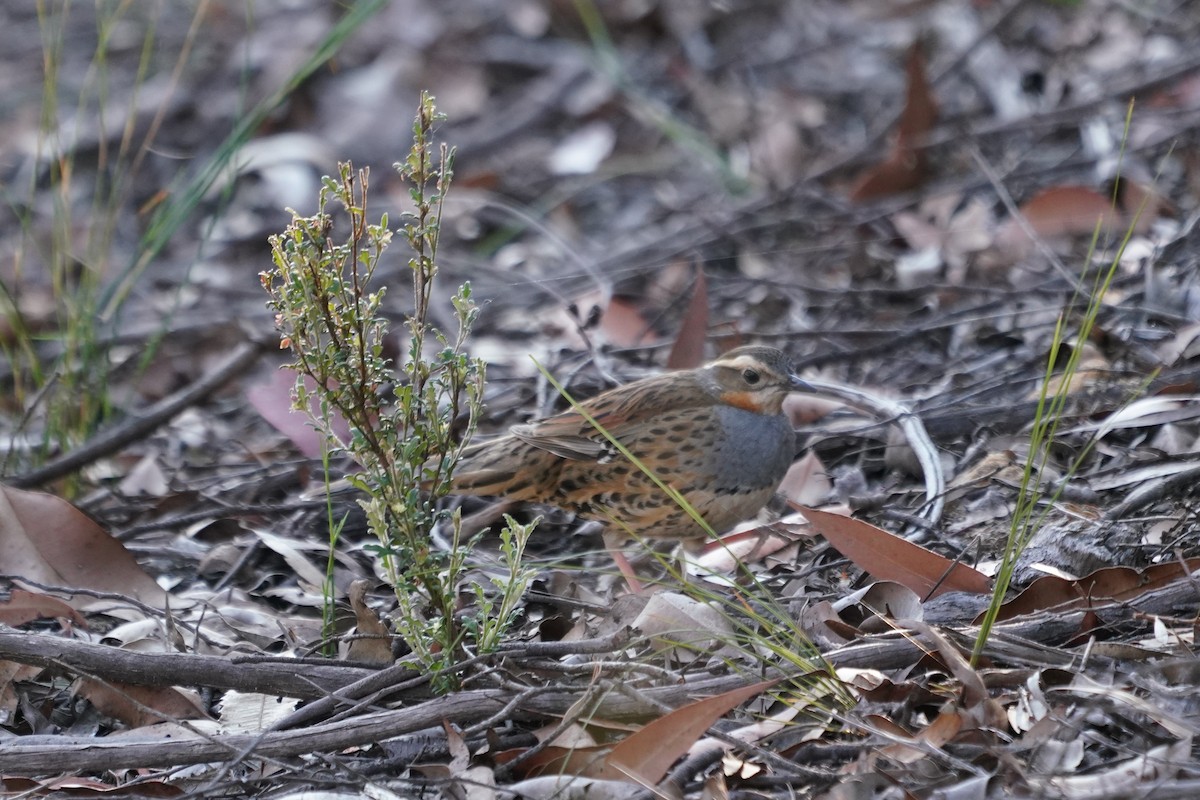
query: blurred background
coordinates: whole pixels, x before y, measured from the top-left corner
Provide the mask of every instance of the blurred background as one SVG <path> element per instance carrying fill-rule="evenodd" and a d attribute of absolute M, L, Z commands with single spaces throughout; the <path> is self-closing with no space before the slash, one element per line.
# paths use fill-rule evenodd
<path fill-rule="evenodd" d="M 419 91 L 430 90 L 446 117 L 438 136 L 458 150 L 441 254 L 443 296 L 468 279 L 485 308 L 471 349 L 492 363 L 495 423 L 536 407 L 530 352 L 601 387 L 612 348 L 637 369 L 662 366 L 698 290 L 702 355 L 754 338 L 782 345 L 804 366 L 912 396 L 929 386 L 970 385 L 980 357 L 1018 366 L 1042 357 L 1049 325 L 1078 274 L 1098 212 L 1111 233 L 1133 220 L 1146 252 L 1175 243 L 1151 274 L 1131 260 L 1123 289 L 1162 311 L 1147 343 L 1196 318 L 1195 246 L 1185 237 L 1196 205 L 1200 8 L 1183 2 L 772 2 L 768 0 L 531 0 L 172 2 L 10 4 L 0 31 L 0 181 L 0 334 L 9 471 L 81 441 L 103 421 L 186 384 L 250 333 L 271 334 L 258 274 L 268 264 L 266 237 L 314 207 L 320 179 L 345 159 L 371 170 L 372 214 L 403 211 L 408 193 L 390 166 L 406 154 Z M 407 269 L 401 254 L 387 268 L 392 313 L 405 312 Z M 197 441 L 220 442 L 229 434 L 200 428 Z M 449 321 L 448 298 L 433 311 Z"/>

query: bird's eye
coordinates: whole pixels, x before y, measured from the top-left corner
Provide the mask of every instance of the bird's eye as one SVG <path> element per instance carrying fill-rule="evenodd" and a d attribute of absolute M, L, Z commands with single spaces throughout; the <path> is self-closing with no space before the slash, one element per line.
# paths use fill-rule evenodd
<path fill-rule="evenodd" d="M 753 369 L 747 369 L 743 371 L 742 376 L 747 384 L 752 385 L 758 384 L 761 378 L 759 373 Z"/>

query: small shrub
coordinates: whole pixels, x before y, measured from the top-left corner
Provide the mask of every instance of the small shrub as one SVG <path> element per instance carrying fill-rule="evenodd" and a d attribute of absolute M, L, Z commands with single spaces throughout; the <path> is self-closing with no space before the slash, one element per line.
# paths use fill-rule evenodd
<path fill-rule="evenodd" d="M 432 97 L 423 93 L 413 129 L 413 145 L 405 161 L 394 166 L 410 185 L 413 206 L 398 231 L 411 250 L 412 311 L 405 320 L 408 344 L 403 363 L 397 367 L 383 354 L 388 324 L 381 311 L 386 289 L 372 287 L 372 277 L 393 237 L 386 214 L 377 225 L 367 222 L 368 172 L 341 163 L 337 179 L 325 178 L 314 217 L 294 216 L 284 233 L 271 237 L 274 268 L 261 274 L 284 344 L 291 349 L 297 378 L 293 397 L 296 408 L 308 414 L 334 450 L 349 453 L 364 469 L 352 481 L 368 495 L 362 502 L 387 579 L 394 588 L 401 613 L 396 628 L 426 669 L 446 670 L 478 640 L 470 634 L 482 626 L 459 618 L 456 593 L 470 547 L 461 541 L 460 516 L 437 510 L 437 500 L 449 491 L 452 474 L 481 409 L 485 365 L 465 354 L 465 344 L 479 312 L 467 282 L 451 298 L 459 328 L 451 336 L 427 322 L 433 296 L 442 208 L 452 175 L 454 149 L 433 146 L 433 127 L 439 119 Z M 451 552 L 437 552 L 430 546 L 430 529 L 440 521 L 451 525 Z M 327 209 L 331 200 L 339 204 L 350 225 L 344 241 L 335 241 L 333 214 Z M 336 415 L 349 422 L 350 435 L 344 442 L 333 429 Z M 506 627 L 513 617 L 511 601 L 505 601 L 506 617 L 499 622 Z M 523 580 L 510 580 L 507 591 L 523 592 Z M 523 541 L 528 532 L 512 525 L 509 534 Z M 496 639 L 493 627 L 483 626 L 492 644 Z"/>

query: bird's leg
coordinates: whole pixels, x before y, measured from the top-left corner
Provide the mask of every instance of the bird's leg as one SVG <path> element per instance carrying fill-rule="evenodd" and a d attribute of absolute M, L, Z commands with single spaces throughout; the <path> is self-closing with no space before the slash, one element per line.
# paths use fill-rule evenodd
<path fill-rule="evenodd" d="M 630 590 L 634 594 L 642 594 L 645 589 L 625 555 L 622 548 L 626 540 L 622 532 L 614 530 L 605 525 L 602 535 L 603 541 L 615 564 L 625 579 Z"/>

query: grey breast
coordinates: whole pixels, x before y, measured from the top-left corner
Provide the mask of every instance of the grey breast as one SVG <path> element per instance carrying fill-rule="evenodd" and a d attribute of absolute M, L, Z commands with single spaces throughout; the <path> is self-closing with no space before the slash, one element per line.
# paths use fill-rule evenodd
<path fill-rule="evenodd" d="M 719 489 L 727 491 L 744 491 L 777 486 L 793 461 L 795 453 L 795 434 L 788 419 L 782 415 L 763 415 L 730 406 L 719 406 L 717 410 L 720 432 L 711 455 Z"/>

